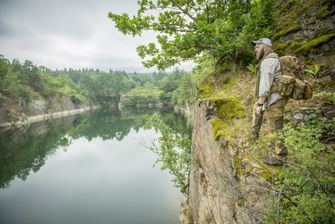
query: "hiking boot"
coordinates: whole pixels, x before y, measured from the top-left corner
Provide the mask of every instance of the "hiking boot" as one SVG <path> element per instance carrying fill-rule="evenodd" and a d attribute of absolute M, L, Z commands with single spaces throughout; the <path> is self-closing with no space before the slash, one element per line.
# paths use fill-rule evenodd
<path fill-rule="evenodd" d="M 274 166 L 281 166 L 285 163 L 281 160 L 276 159 L 274 158 L 270 158 L 272 159 L 267 159 L 263 160 L 263 162 L 269 165 Z"/>

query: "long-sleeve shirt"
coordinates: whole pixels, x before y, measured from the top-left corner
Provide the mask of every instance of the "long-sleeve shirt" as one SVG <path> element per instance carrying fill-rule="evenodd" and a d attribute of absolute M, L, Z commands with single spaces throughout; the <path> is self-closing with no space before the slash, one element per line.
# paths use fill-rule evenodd
<path fill-rule="evenodd" d="M 263 108 L 265 109 L 278 100 L 283 98 L 279 93 L 273 92 L 275 93 L 270 93 L 271 85 L 272 87 L 273 82 L 279 79 L 281 75 L 281 69 L 277 54 L 273 53 L 268 54 L 270 55 L 265 56 L 260 65 L 259 76 L 259 82 L 257 86 L 258 90 L 256 89 L 257 94 L 257 98 L 262 97 L 266 97 L 267 99 L 265 103 Z"/>

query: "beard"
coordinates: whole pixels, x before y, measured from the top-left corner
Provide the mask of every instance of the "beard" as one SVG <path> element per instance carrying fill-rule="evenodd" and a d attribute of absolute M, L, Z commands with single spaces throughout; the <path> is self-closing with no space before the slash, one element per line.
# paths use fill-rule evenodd
<path fill-rule="evenodd" d="M 264 49 L 260 49 L 262 50 L 257 54 L 256 55 L 256 59 L 258 60 L 262 59 L 265 53 Z"/>

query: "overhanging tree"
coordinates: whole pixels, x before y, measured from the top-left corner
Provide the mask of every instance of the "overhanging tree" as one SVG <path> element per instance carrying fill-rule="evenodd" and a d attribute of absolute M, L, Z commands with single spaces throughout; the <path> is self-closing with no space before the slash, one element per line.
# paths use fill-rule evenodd
<path fill-rule="evenodd" d="M 151 30 L 156 32 L 157 43 L 150 43 L 138 46 L 137 51 L 143 62 L 146 67 L 157 66 L 158 69 L 164 69 L 183 61 L 195 59 L 198 56 L 209 54 L 217 60 L 224 58 L 233 59 L 235 58 L 239 50 L 245 48 L 244 44 L 249 38 L 266 33 L 267 27 L 271 21 L 271 16 L 264 16 L 265 12 L 268 12 L 271 5 L 272 0 L 257 0 L 253 1 L 249 0 L 139 0 L 137 14 L 132 16 L 125 13 L 119 14 L 110 12 L 108 15 L 115 23 L 116 28 L 122 33 L 127 35 L 140 36 L 143 31 Z M 250 19 L 256 16 L 250 14 L 260 14 L 254 22 L 250 23 Z M 253 31 L 253 35 L 248 34 Z"/>

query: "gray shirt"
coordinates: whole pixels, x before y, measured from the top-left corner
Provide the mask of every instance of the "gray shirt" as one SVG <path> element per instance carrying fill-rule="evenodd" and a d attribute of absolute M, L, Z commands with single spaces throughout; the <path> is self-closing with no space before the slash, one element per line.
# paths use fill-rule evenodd
<path fill-rule="evenodd" d="M 265 104 L 264 105 L 263 109 L 265 109 L 270 106 L 270 105 L 283 98 L 280 94 L 275 92 L 270 94 L 270 90 L 272 85 L 274 81 L 278 80 L 282 74 L 281 71 L 280 62 L 279 62 L 277 54 L 273 53 L 268 54 L 270 55 L 265 56 L 260 65 L 260 79 L 259 84 L 258 97 L 266 97 L 267 99 Z"/>

